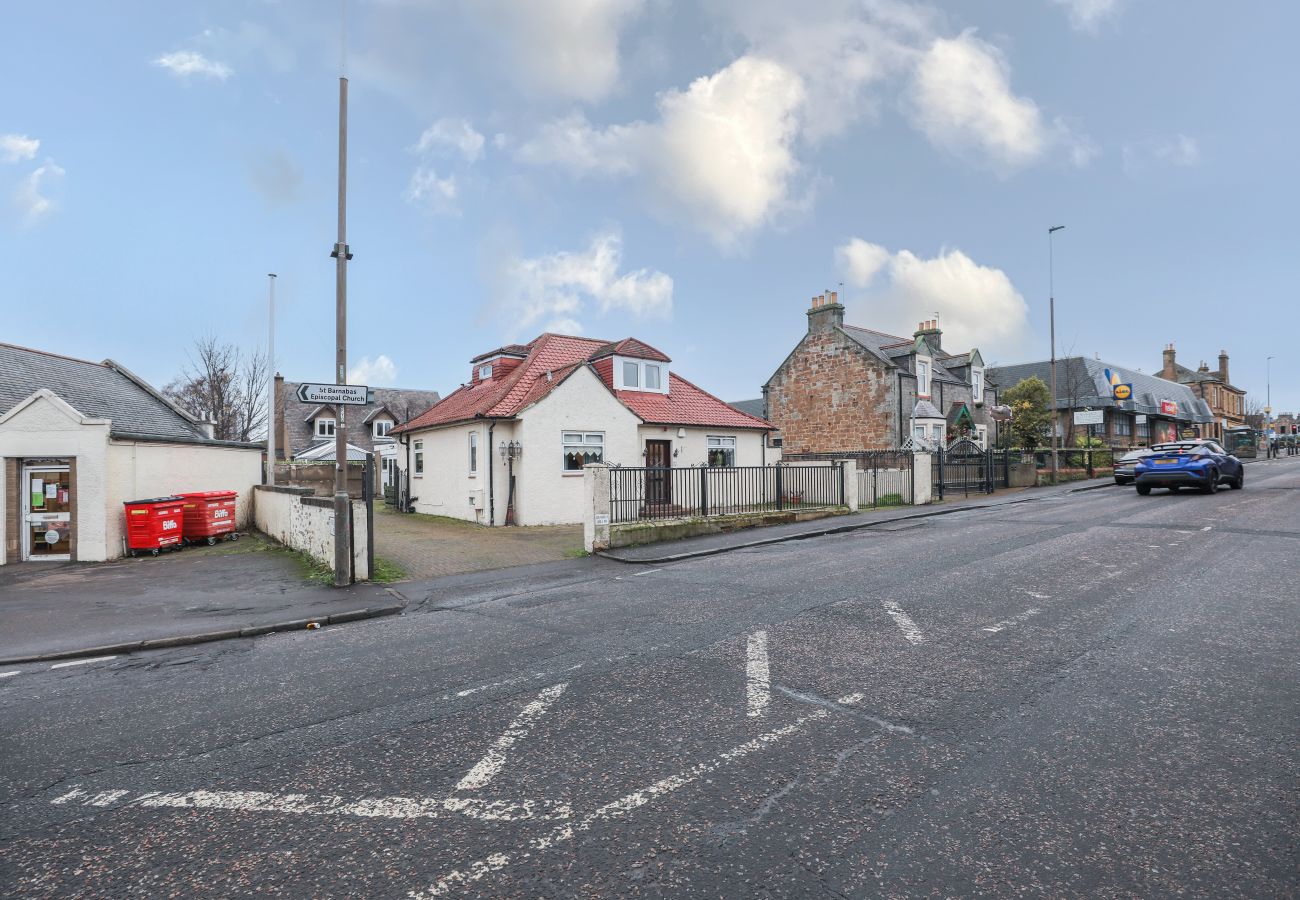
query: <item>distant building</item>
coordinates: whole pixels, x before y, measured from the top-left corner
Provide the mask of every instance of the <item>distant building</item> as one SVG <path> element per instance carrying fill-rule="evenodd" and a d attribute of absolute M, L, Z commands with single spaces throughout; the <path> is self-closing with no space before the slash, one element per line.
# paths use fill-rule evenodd
<path fill-rule="evenodd" d="M 1165 379 L 1187 385 L 1209 405 L 1214 421 L 1205 428 L 1203 437 L 1224 440 L 1224 429 L 1245 426 L 1245 390 L 1233 386 L 1229 379 L 1229 357 L 1225 350 L 1219 354 L 1217 370 L 1211 370 L 1203 360 L 1198 369 L 1192 370 L 1176 362 L 1174 345 L 1170 342 L 1163 351 L 1163 362 L 1160 376 Z"/>
<path fill-rule="evenodd" d="M 960 437 L 969 437 L 987 448 L 995 438 L 996 424 L 988 412 L 997 402 L 997 392 L 986 383 L 984 363 L 978 348 L 954 354 L 944 348 L 937 321 L 922 322 L 910 339 L 844 323 L 844 310 L 835 292 L 813 298 L 805 334 L 763 387 L 764 401 L 769 420 L 780 430 L 783 454 L 834 452 L 898 447 L 908 440 L 927 446 L 945 445 Z"/>
<path fill-rule="evenodd" d="M 1215 420 L 1209 406 L 1190 386 L 1104 361 L 1083 357 L 1057 359 L 1056 407 L 1060 414 L 1058 432 L 1067 445 L 1073 445 L 1078 437 L 1085 434 L 1102 439 L 1112 446 L 1145 446 L 1186 436 L 1210 436 L 1206 433 Z M 1004 391 L 1035 375 L 1051 388 L 1051 361 L 1042 361 L 990 368 L 989 379 Z M 1075 424 L 1075 413 L 1102 412 L 1102 423 L 1095 425 Z M 1113 379 L 1107 377 L 1107 372 L 1121 384 L 1131 385 L 1131 396 L 1124 400 L 1114 400 Z"/>

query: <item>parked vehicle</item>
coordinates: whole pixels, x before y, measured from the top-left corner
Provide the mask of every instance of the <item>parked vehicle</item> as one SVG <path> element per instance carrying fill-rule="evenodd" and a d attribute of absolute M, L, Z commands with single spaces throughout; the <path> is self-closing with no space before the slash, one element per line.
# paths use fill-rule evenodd
<path fill-rule="evenodd" d="M 1114 465 L 1114 476 L 1116 484 L 1122 485 L 1134 483 L 1136 465 L 1138 461 L 1152 455 L 1153 451 L 1147 448 L 1142 448 L 1125 453 Z"/>
<path fill-rule="evenodd" d="M 1244 486 L 1244 467 L 1241 461 L 1213 441 L 1203 440 L 1192 440 L 1158 444 L 1152 447 L 1153 454 L 1135 463 L 1135 483 L 1138 494 L 1146 496 L 1156 487 L 1167 488 L 1172 492 L 1184 487 L 1194 487 L 1205 493 L 1215 493 L 1221 483 L 1227 483 L 1235 490 Z"/>

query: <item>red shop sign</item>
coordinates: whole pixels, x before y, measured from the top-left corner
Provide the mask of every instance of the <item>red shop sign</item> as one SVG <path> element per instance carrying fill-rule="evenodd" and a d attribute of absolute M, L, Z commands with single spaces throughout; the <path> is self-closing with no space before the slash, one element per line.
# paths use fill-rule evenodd
<path fill-rule="evenodd" d="M 1178 412 L 1178 405 L 1176 402 L 1167 400 L 1161 400 L 1159 406 L 1161 415 L 1177 416 Z"/>

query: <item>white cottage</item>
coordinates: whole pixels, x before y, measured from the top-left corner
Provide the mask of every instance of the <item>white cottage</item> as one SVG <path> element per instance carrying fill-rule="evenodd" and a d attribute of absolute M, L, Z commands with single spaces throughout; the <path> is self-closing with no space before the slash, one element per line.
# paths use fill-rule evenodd
<path fill-rule="evenodd" d="M 773 427 L 765 420 L 737 410 L 676 374 L 667 355 L 634 338 L 611 342 L 547 333 L 524 345 L 508 345 L 473 358 L 471 380 L 421 415 L 392 430 L 399 442 L 398 465 L 405 471 L 410 504 L 417 512 L 447 516 L 487 525 L 579 523 L 582 519 L 582 468 L 589 462 L 601 461 L 624 466 L 684 467 L 695 466 L 755 466 L 769 463 L 765 437 Z"/>
<path fill-rule="evenodd" d="M 172 404 L 141 379 L 111 360 L 95 363 L 0 343 L 0 461 L 5 475 L 0 500 L 0 564 L 30 561 L 100 561 L 123 556 L 123 502 L 189 491 L 234 490 L 240 493 L 236 516 L 241 527 L 247 521 L 252 486 L 262 481 L 262 446 L 213 440 L 211 426 Z"/>

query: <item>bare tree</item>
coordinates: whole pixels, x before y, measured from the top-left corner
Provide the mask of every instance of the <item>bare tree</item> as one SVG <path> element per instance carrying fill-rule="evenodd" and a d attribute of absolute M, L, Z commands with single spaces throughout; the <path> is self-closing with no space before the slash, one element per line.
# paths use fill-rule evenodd
<path fill-rule="evenodd" d="M 1263 402 L 1257 397 L 1253 395 L 1247 395 L 1244 404 L 1244 418 L 1250 427 L 1258 431 L 1263 431 L 1266 423 L 1265 407 Z"/>
<path fill-rule="evenodd" d="M 170 400 L 199 418 L 214 422 L 214 437 L 225 440 L 248 441 L 256 434 L 265 430 L 267 419 L 266 399 L 269 365 L 265 352 L 255 351 L 246 354 L 233 344 L 223 342 L 210 335 L 196 340 L 187 365 L 180 374 L 165 386 L 162 392 Z"/>

